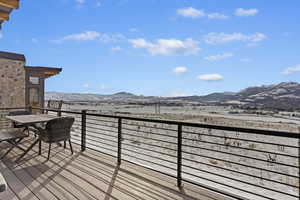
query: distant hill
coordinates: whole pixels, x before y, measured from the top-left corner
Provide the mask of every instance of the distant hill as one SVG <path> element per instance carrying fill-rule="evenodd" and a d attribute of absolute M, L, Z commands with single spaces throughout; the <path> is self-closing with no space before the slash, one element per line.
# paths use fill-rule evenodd
<path fill-rule="evenodd" d="M 125 92 L 118 92 L 120 93 L 116 93 L 111 96 L 123 98 L 125 98 L 123 97 L 130 98 L 132 97 L 133 98 L 137 96 L 131 93 Z"/>
<path fill-rule="evenodd" d="M 231 92 L 217 93 L 213 93 L 208 95 L 202 96 L 169 97 L 159 98 L 160 101 L 165 103 L 170 101 L 183 102 L 196 102 L 210 104 L 220 104 L 231 105 L 244 108 L 254 108 L 273 109 L 292 110 L 296 109 L 300 110 L 300 84 L 296 82 L 283 82 L 278 84 L 249 87 L 240 91 L 236 93 Z M 143 102 L 159 101 L 157 97 L 138 96 L 131 93 L 124 92 L 120 92 L 115 94 L 109 95 L 93 94 L 71 93 L 47 92 L 45 96 L 46 99 L 52 99 L 68 101 L 137 101 L 145 101 Z"/>
<path fill-rule="evenodd" d="M 140 97 L 131 93 L 123 92 L 119 92 L 114 94 L 108 95 L 97 94 L 83 93 L 72 93 L 54 92 L 46 92 L 45 97 L 46 100 L 52 99 L 53 100 L 73 101 L 83 102 L 88 101 L 94 101 L 113 100 L 118 100 L 135 99 L 140 98 Z"/>
<path fill-rule="evenodd" d="M 272 85 L 265 85 L 259 86 L 249 87 L 240 91 L 236 93 L 231 93 L 227 92 L 221 93 L 214 93 L 204 96 L 198 96 L 176 97 L 172 99 L 179 99 L 187 101 L 206 102 L 216 102 L 224 104 L 230 104 L 241 105 L 238 107 L 247 108 L 252 108 L 275 109 L 292 110 L 296 109 L 300 110 L 300 84 L 296 82 L 281 82 L 283 83 Z"/>

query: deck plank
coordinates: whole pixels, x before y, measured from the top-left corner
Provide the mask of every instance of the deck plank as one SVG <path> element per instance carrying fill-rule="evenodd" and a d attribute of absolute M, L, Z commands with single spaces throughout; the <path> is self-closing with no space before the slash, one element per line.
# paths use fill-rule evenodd
<path fill-rule="evenodd" d="M 14 200 L 19 200 L 19 198 L 18 198 L 8 184 L 7 190 L 3 192 L 0 193 L 0 200 L 5 200 L 9 199 Z M 9 170 L 2 162 L 1 160 L 0 162 L 0 171 L 3 173 L 5 173 L 5 171 Z"/>
<path fill-rule="evenodd" d="M 26 185 L 23 184 L 13 172 L 9 168 L 5 168 L 7 169 L 1 171 L 1 172 L 5 178 L 7 183 L 9 186 L 14 192 L 19 199 L 26 200 L 39 200 L 34 193 L 33 193 L 28 189 Z"/>
<path fill-rule="evenodd" d="M 75 197 L 72 192 L 70 192 L 62 185 L 61 185 L 54 180 L 53 180 L 56 174 L 53 171 L 47 170 L 53 166 L 53 164 L 41 165 L 41 163 L 44 163 L 44 158 L 42 159 L 40 158 L 39 160 L 35 159 L 31 159 L 26 162 L 25 165 L 28 166 L 35 166 L 28 172 L 32 174 L 32 176 L 36 178 L 36 180 L 40 182 L 42 186 L 46 188 L 55 196 L 59 199 L 62 200 L 67 200 L 76 199 L 76 195 Z"/>
<path fill-rule="evenodd" d="M 4 163 L 14 174 L 24 185 L 26 185 L 29 190 L 37 196 L 39 200 L 58 200 L 52 193 L 47 190 L 47 188 L 41 186 L 41 184 L 26 171 L 31 168 L 33 167 L 31 166 L 29 166 L 27 167 L 21 164 L 19 165 L 17 165 L 13 162 L 6 160 L 5 159 Z"/>
<path fill-rule="evenodd" d="M 185 184 L 182 191 L 176 185 L 176 179 L 124 161 L 118 166 L 115 158 L 90 150 L 84 152 L 80 152 L 80 145 L 73 144 L 75 152 L 71 155 L 70 150 L 54 145 L 51 151 L 51 158 L 47 162 L 47 144 L 43 144 L 42 155 L 37 157 L 37 147 L 28 153 L 20 163 L 17 164 L 13 162 L 21 152 L 17 149 L 13 150 L 1 164 L 0 160 L 0 169 L 9 184 L 8 190 L 4 193 L 0 194 L 0 200 L 49 200 L 69 200 L 73 199 L 82 200 L 105 200 L 114 199 L 118 200 L 129 199 L 158 200 L 162 199 L 169 200 L 197 199 L 206 200 L 229 200 L 206 190 Z M 24 141 L 24 146 L 29 146 L 33 139 Z"/>
<path fill-rule="evenodd" d="M 80 186 L 83 182 L 79 182 L 71 177 L 67 175 L 64 169 L 67 164 L 72 161 L 75 157 L 70 158 L 66 158 L 54 161 L 52 160 L 54 157 L 50 160 L 46 162 L 46 157 L 44 156 L 39 156 L 38 159 L 35 164 L 39 162 L 43 162 L 46 164 L 44 165 L 36 165 L 37 169 L 41 172 L 43 172 L 48 175 L 48 176 L 50 180 L 49 184 L 55 185 L 63 190 L 64 193 L 68 194 L 68 199 L 79 199 L 77 200 L 86 199 L 91 200 L 95 199 L 81 188 Z M 55 149 L 52 149 L 52 153 L 55 154 Z M 59 164 L 61 161 L 63 164 L 61 167 Z M 45 154 L 46 156 L 46 150 L 45 152 L 44 150 Z"/>

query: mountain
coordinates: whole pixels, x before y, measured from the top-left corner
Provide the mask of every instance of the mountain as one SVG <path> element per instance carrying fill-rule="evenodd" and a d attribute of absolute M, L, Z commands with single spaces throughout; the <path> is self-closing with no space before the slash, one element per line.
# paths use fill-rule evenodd
<path fill-rule="evenodd" d="M 162 103 L 175 102 L 173 101 L 185 103 L 192 102 L 197 102 L 201 103 L 218 105 L 220 104 L 224 105 L 228 105 L 245 108 L 279 109 L 282 110 L 293 110 L 297 109 L 300 110 L 300 84 L 296 82 L 283 82 L 278 84 L 249 87 L 235 93 L 231 92 L 217 93 L 213 93 L 208 95 L 202 96 L 195 96 L 173 97 L 160 97 L 159 100 Z M 110 95 L 92 94 L 70 93 L 47 92 L 45 96 L 46 100 L 48 99 L 52 99 L 68 101 L 76 101 L 80 102 L 85 101 L 124 101 L 137 102 L 139 101 L 151 103 L 158 101 L 158 97 L 140 96 L 135 95 L 131 93 L 121 92 Z"/>
<path fill-rule="evenodd" d="M 111 96 L 123 98 L 127 97 L 128 98 L 133 98 L 137 96 L 131 93 L 125 92 L 119 92 L 114 94 Z"/>
<path fill-rule="evenodd" d="M 208 95 L 202 96 L 189 96 L 179 97 L 175 97 L 169 98 L 175 100 L 177 99 L 189 101 L 204 102 L 221 102 L 231 100 L 235 100 L 236 98 L 236 93 L 230 92 L 226 92 L 222 93 L 213 93 Z"/>
<path fill-rule="evenodd" d="M 239 98 L 239 100 L 244 102 L 251 107 L 252 106 L 262 107 L 263 108 L 276 109 L 291 110 L 300 109 L 300 84 L 296 82 L 283 82 L 276 85 L 262 86 L 246 88 L 246 89 L 241 91 L 237 94 Z"/>
<path fill-rule="evenodd" d="M 276 85 L 266 85 L 251 87 L 242 90 L 236 93 L 230 93 L 226 92 L 222 93 L 214 93 L 204 96 L 196 96 L 184 97 L 172 98 L 175 99 L 179 99 L 187 101 L 208 102 L 217 102 L 223 104 L 233 104 L 240 105 L 237 107 L 248 108 L 253 108 L 274 109 L 291 110 L 300 109 L 300 84 L 296 82 L 283 82 Z"/>
<path fill-rule="evenodd" d="M 141 98 L 131 93 L 123 92 L 116 93 L 111 95 L 94 94 L 86 93 L 73 93 L 53 92 L 46 92 L 45 97 L 46 100 L 52 99 L 53 100 L 75 101 L 81 102 L 88 101 L 96 101 L 109 100 L 126 99 L 130 98 L 128 99 Z"/>

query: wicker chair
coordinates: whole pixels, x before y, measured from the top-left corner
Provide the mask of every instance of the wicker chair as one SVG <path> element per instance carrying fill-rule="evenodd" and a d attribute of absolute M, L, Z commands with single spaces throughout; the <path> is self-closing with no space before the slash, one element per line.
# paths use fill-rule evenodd
<path fill-rule="evenodd" d="M 48 158 L 47 157 L 48 161 L 50 157 L 51 145 L 53 143 L 57 143 L 63 141 L 64 141 L 64 149 L 66 145 L 66 141 L 69 141 L 70 149 L 73 155 L 73 151 L 71 141 L 71 128 L 74 122 L 74 118 L 72 117 L 61 117 L 48 121 L 44 129 L 40 127 L 37 127 L 39 136 L 39 144 L 41 148 L 41 142 L 49 143 Z M 41 152 L 38 153 L 41 154 Z"/>

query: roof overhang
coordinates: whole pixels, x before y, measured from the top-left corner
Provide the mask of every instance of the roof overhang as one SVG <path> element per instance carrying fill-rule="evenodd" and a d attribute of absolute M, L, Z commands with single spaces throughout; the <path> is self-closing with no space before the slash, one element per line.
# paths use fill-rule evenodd
<path fill-rule="evenodd" d="M 19 7 L 19 0 L 0 0 L 0 28 L 1 30 L 1 26 L 3 22 L 9 20 L 9 16 L 12 10 L 14 9 L 18 9 Z"/>
<path fill-rule="evenodd" d="M 26 71 L 27 70 L 39 72 L 43 74 L 45 78 L 48 78 L 55 75 L 59 74 L 62 70 L 62 68 L 58 68 L 46 67 L 39 67 L 29 66 L 25 66 Z"/>
<path fill-rule="evenodd" d="M 25 62 L 25 56 L 22 54 L 20 54 L 9 52 L 0 51 L 0 59 L 2 58 L 7 59 L 16 60 Z"/>

